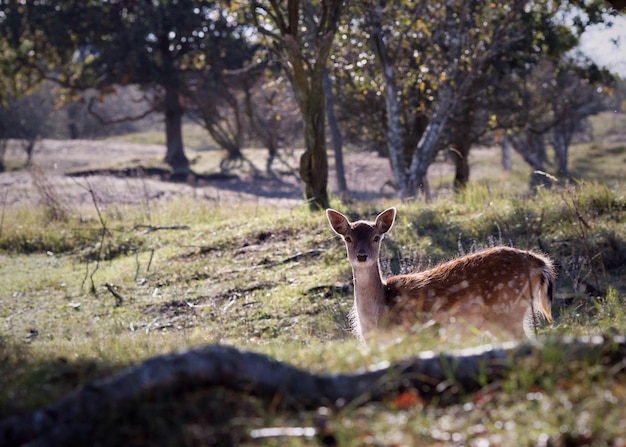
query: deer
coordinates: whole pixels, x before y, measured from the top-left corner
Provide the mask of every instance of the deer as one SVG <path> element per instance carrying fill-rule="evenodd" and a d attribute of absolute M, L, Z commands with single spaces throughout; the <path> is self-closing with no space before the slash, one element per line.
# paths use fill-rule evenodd
<path fill-rule="evenodd" d="M 327 209 L 326 214 L 332 230 L 343 238 L 352 269 L 354 285 L 354 304 L 349 316 L 354 334 L 363 341 L 376 332 L 395 328 L 410 331 L 419 325 L 433 322 L 443 326 L 454 324 L 465 330 L 469 328 L 480 333 L 491 334 L 491 330 L 496 328 L 515 339 L 524 338 L 535 340 L 541 317 L 552 323 L 551 307 L 555 277 L 555 273 L 551 260 L 542 254 L 505 246 L 497 246 L 455 258 L 424 271 L 398 275 L 383 279 L 379 257 L 381 242 L 394 223 L 397 209 L 391 207 L 380 213 L 373 222 L 362 220 L 352 222 L 344 215 L 334 209 Z"/>

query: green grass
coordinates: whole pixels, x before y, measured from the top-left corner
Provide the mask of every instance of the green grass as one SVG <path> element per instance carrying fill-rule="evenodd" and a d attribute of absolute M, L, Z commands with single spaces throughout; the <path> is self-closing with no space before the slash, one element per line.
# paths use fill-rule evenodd
<path fill-rule="evenodd" d="M 0 239 L 0 418 L 52 402 L 78 386 L 109 375 L 152 356 L 211 343 L 225 344 L 259 352 L 315 372 L 346 372 L 431 349 L 442 351 L 484 343 L 481 337 L 457 340 L 450 330 L 431 328 L 409 337 L 380 341 L 366 350 L 348 331 L 346 316 L 351 306 L 350 271 L 341 242 L 330 230 L 323 213 L 311 213 L 305 205 L 281 208 L 252 204 L 221 205 L 206 201 L 178 201 L 111 207 L 103 213 L 106 231 L 93 208 L 73 210 L 60 221 L 50 220 L 45 208 L 4 208 Z M 325 432 L 342 446 L 379 445 L 548 445 L 621 445 L 626 437 L 626 378 L 623 370 L 600 362 L 569 362 L 547 345 L 542 358 L 522 362 L 504 382 L 450 402 L 429 402 L 418 399 L 405 406 L 395 399 L 365 405 L 297 412 L 251 396 L 222 389 L 171 390 L 158 395 L 144 396 L 102 417 L 96 432 L 103 445 L 311 445 L 306 437 L 254 439 L 249 436 L 255 428 L 325 426 Z M 398 206 L 398 220 L 384 243 L 382 254 L 387 272 L 423 267 L 474 249 L 499 243 L 544 251 L 555 260 L 558 272 L 553 327 L 544 331 L 550 336 L 626 333 L 626 183 L 618 181 L 619 166 L 610 169 L 611 147 L 604 157 L 589 157 L 588 173 L 607 168 L 610 184 L 582 181 L 529 195 L 502 188 L 497 177 L 482 178 L 462 194 L 428 203 L 332 203 L 351 216 L 371 217 L 388 205 Z M 143 225 L 184 225 L 188 227 L 147 232 Z M 119 303 L 107 287 L 107 283 L 124 299 Z"/>
<path fill-rule="evenodd" d="M 209 134 L 202 126 L 195 124 L 188 123 L 183 125 L 183 136 L 186 148 L 191 149 L 206 149 L 215 148 L 215 144 Z M 165 130 L 155 130 L 153 131 L 148 131 L 116 136 L 109 138 L 112 140 L 143 144 L 152 144 L 165 145 Z"/>

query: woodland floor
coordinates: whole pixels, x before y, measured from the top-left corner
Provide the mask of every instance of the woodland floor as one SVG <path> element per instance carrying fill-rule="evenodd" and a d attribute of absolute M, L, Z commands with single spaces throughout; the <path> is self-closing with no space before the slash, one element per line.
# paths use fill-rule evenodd
<path fill-rule="evenodd" d="M 178 197 L 194 197 L 215 202 L 236 203 L 241 201 L 295 205 L 302 203 L 303 185 L 297 175 L 298 151 L 282 155 L 281 159 L 274 162 L 272 176 L 265 172 L 266 151 L 257 149 L 245 150 L 244 154 L 251 164 L 245 163 L 227 172 L 220 171 L 219 162 L 223 154 L 217 150 L 202 151 L 186 150 L 193 169 L 198 175 L 193 181 L 168 181 L 167 168 L 161 161 L 165 151 L 162 145 L 133 143 L 105 140 L 46 140 L 37 143 L 32 160 L 35 170 L 22 169 L 26 161 L 25 152 L 16 144 L 10 145 L 4 159 L 9 169 L 0 175 L 0 191 L 6 191 L 5 205 L 35 203 L 41 200 L 41 187 L 52 188 L 64 198 L 69 205 L 78 207 L 92 202 L 89 186 L 96 192 L 100 203 L 128 204 L 157 199 L 174 199 Z M 388 160 L 370 152 L 345 153 L 345 171 L 351 198 L 359 200 L 391 197 L 395 194 L 390 184 L 392 177 Z M 452 165 L 437 162 L 428 172 L 431 179 L 452 173 Z M 332 194 L 337 194 L 334 160 L 330 158 L 329 189 Z M 478 149 L 474 152 L 479 158 L 481 152 L 491 152 L 497 149 Z M 32 188 L 38 181 L 40 188 Z"/>

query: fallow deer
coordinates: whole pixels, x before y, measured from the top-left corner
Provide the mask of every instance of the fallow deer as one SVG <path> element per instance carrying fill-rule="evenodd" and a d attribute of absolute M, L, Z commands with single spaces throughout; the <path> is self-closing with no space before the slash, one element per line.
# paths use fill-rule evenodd
<path fill-rule="evenodd" d="M 332 209 L 326 211 L 331 228 L 343 238 L 353 272 L 354 286 L 354 306 L 350 314 L 354 333 L 363 340 L 372 332 L 381 329 L 399 327 L 409 330 L 417 324 L 432 320 L 442 325 L 453 323 L 473 327 L 481 331 L 488 331 L 492 328 L 500 328 L 517 338 L 525 335 L 531 339 L 535 338 L 538 319 L 543 315 L 548 322 L 552 323 L 551 306 L 555 275 L 551 260 L 539 254 L 504 246 L 491 248 L 454 259 L 422 272 L 398 275 L 383 280 L 379 259 L 379 250 L 384 234 L 390 230 L 395 220 L 396 208 L 389 208 L 378 215 L 374 222 L 360 220 L 351 223 L 346 216 Z"/>

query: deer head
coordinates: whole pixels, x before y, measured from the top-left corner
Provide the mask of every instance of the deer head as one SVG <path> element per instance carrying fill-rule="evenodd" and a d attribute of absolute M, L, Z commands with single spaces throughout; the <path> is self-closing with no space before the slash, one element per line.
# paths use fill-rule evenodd
<path fill-rule="evenodd" d="M 394 223 L 396 213 L 396 209 L 392 207 L 384 211 L 377 216 L 374 222 L 370 222 L 361 220 L 351 223 L 346 216 L 332 209 L 326 211 L 329 222 L 332 229 L 343 238 L 347 250 L 348 258 L 353 268 L 370 267 L 378 264 L 380 245 L 383 238 L 384 234 L 388 232 Z"/>

